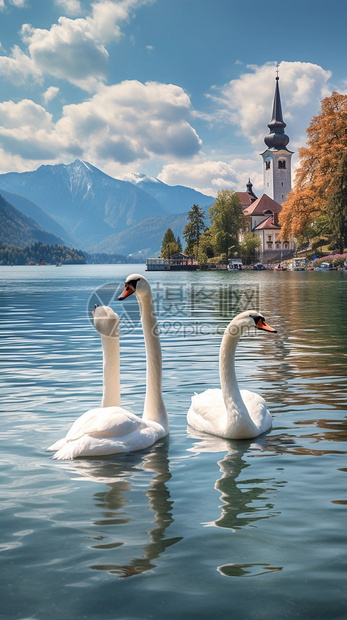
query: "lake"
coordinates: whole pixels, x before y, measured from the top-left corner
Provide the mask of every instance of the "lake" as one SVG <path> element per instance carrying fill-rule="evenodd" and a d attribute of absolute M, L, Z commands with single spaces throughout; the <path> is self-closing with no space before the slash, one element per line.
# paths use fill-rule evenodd
<path fill-rule="evenodd" d="M 1 521 L 1 616 L 7 620 L 113 619 L 126 620 L 172 619 L 345 619 L 347 615 L 347 423 L 346 384 L 347 334 L 347 272 L 144 272 L 144 265 L 1 267 L 1 444 L 2 480 Z M 170 420 L 170 436 L 144 452 L 63 462 L 53 460 L 45 448 L 65 435 L 72 422 L 89 408 L 99 406 L 102 392 L 102 357 L 100 341 L 89 316 L 95 302 L 109 304 L 121 315 L 121 372 L 122 406 L 141 415 L 145 389 L 145 352 L 136 299 L 115 300 L 127 274 L 140 272 L 150 279 L 157 308 L 163 353 L 163 392 Z M 192 394 L 218 385 L 218 353 L 223 330 L 236 313 L 251 308 L 260 309 L 277 334 L 254 331 L 240 339 L 235 363 L 240 386 L 260 393 L 267 401 L 273 417 L 273 429 L 255 440 L 229 441 L 187 430 L 186 416 Z"/>

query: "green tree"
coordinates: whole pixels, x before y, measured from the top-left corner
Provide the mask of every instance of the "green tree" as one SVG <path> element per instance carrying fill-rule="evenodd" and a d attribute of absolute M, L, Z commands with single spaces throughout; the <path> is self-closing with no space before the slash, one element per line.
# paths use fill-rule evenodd
<path fill-rule="evenodd" d="M 243 240 L 239 245 L 239 250 L 241 257 L 247 265 L 248 264 L 253 262 L 256 260 L 260 245 L 261 245 L 261 241 L 259 236 L 255 234 L 251 232 L 246 234 Z"/>
<path fill-rule="evenodd" d="M 213 244 L 210 228 L 206 228 L 205 232 L 200 236 L 199 251 L 199 262 L 207 262 L 207 258 L 211 258 L 215 255 Z M 200 254 L 203 255 L 203 259 L 200 258 Z"/>
<path fill-rule="evenodd" d="M 336 172 L 333 176 L 333 185 L 336 189 L 330 196 L 327 203 L 326 210 L 331 232 L 330 241 L 332 247 L 338 249 L 340 253 L 343 253 L 345 247 L 347 247 L 347 151 L 345 151 L 342 156 L 338 166 Z"/>
<path fill-rule="evenodd" d="M 164 235 L 162 242 L 161 251 L 161 258 L 169 258 L 176 253 L 180 251 L 180 246 L 181 248 L 180 242 L 176 241 L 174 234 L 171 228 L 168 228 Z"/>
<path fill-rule="evenodd" d="M 215 203 L 210 207 L 209 212 L 211 223 L 210 231 L 215 254 L 219 254 L 223 253 L 228 256 L 229 249 L 232 245 L 235 251 L 238 247 L 238 241 L 239 231 L 244 228 L 244 221 L 243 212 L 240 200 L 237 194 L 231 190 L 220 190 L 217 194 Z"/>
<path fill-rule="evenodd" d="M 196 259 L 198 259 L 200 238 L 205 229 L 205 213 L 198 205 L 194 204 L 192 208 L 188 213 L 188 223 L 185 227 L 183 232 L 183 236 L 186 242 L 185 253 L 189 256 Z"/>

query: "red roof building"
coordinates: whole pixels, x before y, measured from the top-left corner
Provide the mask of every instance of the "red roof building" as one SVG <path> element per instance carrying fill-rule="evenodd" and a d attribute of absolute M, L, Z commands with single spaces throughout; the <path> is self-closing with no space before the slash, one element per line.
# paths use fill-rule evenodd
<path fill-rule="evenodd" d="M 246 225 L 246 229 L 243 234 L 242 237 L 250 231 L 259 236 L 261 241 L 260 252 L 263 253 L 267 251 L 292 249 L 291 244 L 287 241 L 283 241 L 278 238 L 281 228 L 278 220 L 278 216 L 282 209 L 281 205 L 265 194 L 257 199 L 248 207 L 244 208 L 244 213 Z"/>

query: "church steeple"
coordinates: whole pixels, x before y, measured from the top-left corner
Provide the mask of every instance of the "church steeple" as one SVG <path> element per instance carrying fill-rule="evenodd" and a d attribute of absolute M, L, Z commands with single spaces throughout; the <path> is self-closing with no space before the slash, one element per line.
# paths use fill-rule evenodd
<path fill-rule="evenodd" d="M 282 149 L 287 150 L 286 147 L 289 142 L 289 137 L 284 132 L 286 124 L 283 120 L 279 86 L 278 68 L 277 70 L 276 83 L 272 114 L 272 118 L 268 126 L 271 132 L 265 137 L 264 141 L 269 149 L 282 150 Z"/>
<path fill-rule="evenodd" d="M 277 70 L 275 91 L 273 103 L 272 116 L 271 120 L 268 125 L 270 132 L 264 139 L 267 148 L 262 154 L 264 165 L 264 193 L 280 204 L 285 201 L 287 196 L 291 189 L 291 158 L 293 153 L 287 148 L 289 142 L 289 138 L 284 131 L 286 124 L 283 119 L 279 86 L 278 65 Z"/>

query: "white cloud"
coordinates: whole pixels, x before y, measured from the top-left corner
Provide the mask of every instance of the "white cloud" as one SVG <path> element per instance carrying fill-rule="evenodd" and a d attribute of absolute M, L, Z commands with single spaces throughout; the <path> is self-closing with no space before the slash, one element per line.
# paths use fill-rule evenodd
<path fill-rule="evenodd" d="M 237 79 L 231 81 L 220 88 L 215 88 L 215 93 L 208 95 L 216 107 L 215 119 L 224 123 L 228 122 L 237 125 L 241 134 L 251 142 L 254 147 L 261 150 L 264 137 L 268 132 L 267 125 L 271 119 L 271 115 L 275 84 L 275 63 L 267 63 L 262 66 L 252 66 L 248 68 L 252 71 L 243 74 Z M 301 146 L 305 140 L 305 132 L 314 114 L 318 113 L 321 99 L 328 95 L 332 90 L 327 86 L 332 73 L 315 64 L 302 62 L 282 62 L 279 67 L 280 89 L 282 104 L 283 118 L 287 125 L 287 132 L 291 141 L 288 148 Z"/>
<path fill-rule="evenodd" d="M 105 48 L 91 36 L 84 19 L 78 19 L 72 20 L 65 17 L 60 17 L 57 24 L 52 26 L 50 30 L 38 29 L 27 24 L 23 25 L 21 32 L 23 41 L 27 43 L 30 57 L 33 61 L 35 66 L 40 68 L 43 73 L 52 75 L 57 78 L 64 79 L 86 90 L 92 90 L 96 87 L 97 81 L 105 78 L 107 72 L 108 54 Z"/>
<path fill-rule="evenodd" d="M 82 13 L 82 9 L 80 0 L 55 0 L 55 4 L 60 7 L 61 7 L 64 12 L 71 17 L 74 16 L 80 15 Z"/>
<path fill-rule="evenodd" d="M 0 10 L 6 9 L 7 5 L 11 5 L 17 8 L 24 8 L 28 6 L 29 6 L 29 0 L 8 0 L 6 5 L 5 0 L 0 0 Z"/>
<path fill-rule="evenodd" d="M 150 82 L 143 84 L 137 81 L 126 81 L 114 86 L 100 86 L 99 91 L 89 101 L 76 105 L 65 106 L 63 117 L 57 124 L 57 129 L 80 140 L 92 157 L 97 160 L 106 159 L 126 163 L 155 156 L 189 157 L 198 152 L 201 142 L 195 131 L 188 122 L 190 110 L 190 100 L 187 94 L 178 86 Z"/>
<path fill-rule="evenodd" d="M 223 189 L 231 189 L 235 191 L 246 191 L 246 184 L 250 177 L 254 187 L 262 187 L 261 163 L 255 158 L 242 159 L 237 157 L 229 161 L 206 159 L 196 159 L 188 165 L 178 162 L 171 164 L 165 165 L 158 177 L 162 181 L 170 185 L 175 185 L 180 184 L 195 188 L 209 195 L 216 195 L 217 191 Z"/>
<path fill-rule="evenodd" d="M 58 95 L 59 91 L 59 88 L 57 87 L 51 86 L 44 92 L 43 96 L 43 100 L 45 104 L 47 104 Z"/>
<path fill-rule="evenodd" d="M 59 17 L 57 24 L 53 24 L 50 29 L 36 28 L 29 24 L 23 24 L 21 31 L 22 42 L 28 47 L 28 56 L 19 47 L 13 48 L 11 57 L 3 57 L 6 78 L 17 84 L 28 82 L 31 77 L 35 79 L 43 75 L 52 75 L 59 79 L 64 79 L 81 88 L 90 92 L 97 90 L 98 83 L 106 79 L 108 67 L 108 53 L 105 47 L 106 43 L 119 40 L 121 33 L 120 25 L 127 20 L 137 6 L 143 4 L 145 0 L 124 0 L 116 3 L 111 0 L 101 0 L 92 4 L 92 11 L 90 16 L 74 19 L 64 16 Z M 58 3 L 70 12 L 74 11 L 76 15 L 80 3 L 69 0 L 62 0 Z"/>
<path fill-rule="evenodd" d="M 121 169 L 132 163 L 133 167 L 142 161 L 162 156 L 166 161 L 193 157 L 199 150 L 202 142 L 189 122 L 191 106 L 189 97 L 179 86 L 155 83 L 140 83 L 133 80 L 109 87 L 101 85 L 97 94 L 83 103 L 64 106 L 62 116 L 55 124 L 50 114 L 41 106 L 27 99 L 17 103 L 9 101 L 2 104 L 1 121 L 3 125 L 1 132 L 3 145 L 11 155 L 20 155 L 23 159 L 23 169 L 27 169 L 26 161 L 37 161 L 39 165 L 44 158 L 58 162 L 69 157 L 82 157 L 103 168 L 115 164 Z M 57 93 L 52 86 L 45 94 L 47 100 Z"/>
<path fill-rule="evenodd" d="M 1 117 L 1 122 L 0 133 L 2 146 L 6 152 L 13 156 L 20 156 L 23 160 L 38 161 L 47 159 L 54 160 L 57 153 L 71 148 L 71 145 L 66 137 L 57 135 L 51 115 L 41 106 L 26 98 L 18 103 L 11 101 L 5 102 L 0 105 Z"/>
<path fill-rule="evenodd" d="M 14 84 L 18 86 L 26 84 L 30 79 L 36 82 L 42 83 L 43 79 L 42 73 L 31 58 L 24 54 L 18 46 L 15 45 L 10 56 L 4 56 L 0 57 L 1 63 L 2 76 L 10 80 Z"/>

